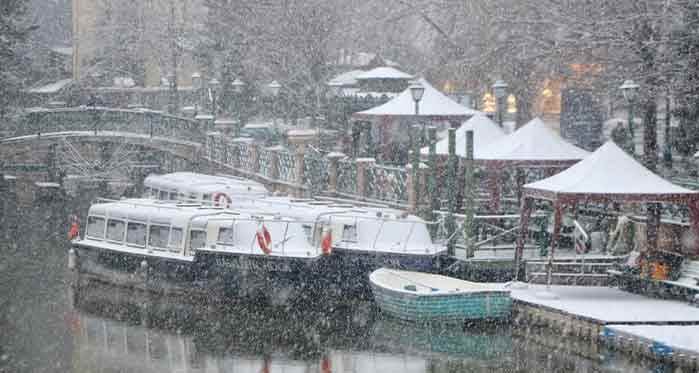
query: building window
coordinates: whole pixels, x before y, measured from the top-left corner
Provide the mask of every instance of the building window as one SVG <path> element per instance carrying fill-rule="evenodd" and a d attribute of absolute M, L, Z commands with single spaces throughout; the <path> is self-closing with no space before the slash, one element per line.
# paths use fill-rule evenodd
<path fill-rule="evenodd" d="M 483 97 L 482 98 L 482 111 L 485 112 L 495 113 L 496 111 L 496 104 L 495 97 L 490 93 L 485 93 Z"/>
<path fill-rule="evenodd" d="M 516 113 L 517 111 L 517 102 L 516 98 L 513 94 L 509 94 L 507 98 L 507 113 Z"/>

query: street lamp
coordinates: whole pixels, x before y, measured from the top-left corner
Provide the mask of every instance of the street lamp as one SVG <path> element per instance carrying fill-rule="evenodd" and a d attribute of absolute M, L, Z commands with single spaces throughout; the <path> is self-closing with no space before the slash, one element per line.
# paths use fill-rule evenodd
<path fill-rule="evenodd" d="M 237 100 L 236 109 L 237 107 L 237 122 L 235 128 L 234 137 L 239 137 L 240 135 L 242 124 L 242 105 L 240 95 L 243 91 L 243 89 L 246 85 L 243 81 L 238 78 L 236 78 L 231 84 L 235 93 L 238 95 Z"/>
<path fill-rule="evenodd" d="M 231 84 L 232 85 L 235 92 L 239 94 L 242 93 L 243 89 L 246 84 L 242 81 L 240 79 L 236 78 Z"/>
<path fill-rule="evenodd" d="M 419 114 L 419 103 L 421 100 L 423 96 L 425 89 L 423 85 L 418 81 L 414 81 L 410 84 L 409 88 L 413 99 L 415 103 L 415 115 L 418 116 Z"/>
<path fill-rule="evenodd" d="M 279 84 L 276 80 L 271 82 L 268 86 L 268 88 L 273 98 L 272 110 L 273 120 L 273 125 L 275 133 L 275 138 L 279 134 L 279 130 L 277 125 L 276 104 L 277 98 L 279 94 L 282 87 L 280 83 Z"/>
<path fill-rule="evenodd" d="M 635 154 L 635 138 L 633 120 L 633 106 L 637 98 L 640 86 L 632 80 L 626 80 L 619 88 L 622 92 L 624 97 L 628 104 L 628 122 L 630 138 L 631 141 L 629 150 L 632 155 Z"/>
<path fill-rule="evenodd" d="M 217 99 L 218 91 L 220 87 L 220 83 L 216 78 L 212 78 L 209 82 L 209 88 L 211 93 L 212 105 L 212 114 L 215 119 L 217 112 Z"/>
<path fill-rule="evenodd" d="M 498 123 L 501 128 L 503 127 L 503 106 L 502 102 L 506 95 L 507 90 L 508 86 L 505 82 L 501 80 L 497 80 L 492 87 L 494 95 L 496 99 L 496 110 Z"/>

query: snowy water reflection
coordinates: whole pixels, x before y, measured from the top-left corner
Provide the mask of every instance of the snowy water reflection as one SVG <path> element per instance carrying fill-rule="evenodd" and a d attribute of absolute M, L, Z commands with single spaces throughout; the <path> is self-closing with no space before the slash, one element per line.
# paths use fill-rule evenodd
<path fill-rule="evenodd" d="M 306 300 L 293 306 L 276 306 L 254 301 L 239 304 L 229 299 L 205 302 L 192 298 L 156 297 L 94 281 L 77 292 L 71 290 L 71 278 L 66 268 L 68 246 L 65 237 L 69 215 L 86 209 L 84 204 L 58 199 L 22 209 L 14 219 L 18 223 L 2 225 L 3 253 L 0 271 L 0 372 L 309 372 L 402 372 L 549 372 L 580 371 L 595 372 L 650 371 L 659 368 L 629 362 L 626 358 L 593 348 L 583 351 L 556 336 L 531 339 L 511 331 L 508 325 L 473 328 L 415 326 L 384 317 L 371 302 L 351 299 L 317 302 Z"/>

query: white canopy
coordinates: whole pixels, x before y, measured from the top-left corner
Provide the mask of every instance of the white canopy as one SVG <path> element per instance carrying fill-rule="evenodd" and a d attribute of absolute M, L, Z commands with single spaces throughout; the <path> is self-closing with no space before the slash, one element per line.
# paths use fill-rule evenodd
<path fill-rule="evenodd" d="M 476 114 L 464 123 L 456 130 L 455 137 L 456 153 L 458 156 L 465 157 L 466 132 L 470 130 L 474 131 L 474 155 L 477 159 L 482 149 L 489 144 L 497 140 L 506 136 L 505 132 L 495 123 L 483 114 Z M 448 155 L 448 137 L 437 142 L 436 147 L 437 154 Z M 422 154 L 429 154 L 429 147 L 425 147 L 420 150 Z"/>
<path fill-rule="evenodd" d="M 505 137 L 488 145 L 481 151 L 476 159 L 485 160 L 526 161 L 536 162 L 539 161 L 564 161 L 579 160 L 584 158 L 590 154 L 587 151 L 569 143 L 562 138 L 539 119 L 535 118 L 517 130 Z"/>
<path fill-rule="evenodd" d="M 567 169 L 553 176 L 524 186 L 525 190 L 532 190 L 551 194 L 618 195 L 649 195 L 678 195 L 697 194 L 695 192 L 676 185 L 651 172 L 621 149 L 613 141 L 609 141 L 588 157 Z"/>
<path fill-rule="evenodd" d="M 419 104 L 419 116 L 423 117 L 458 118 L 467 118 L 480 112 L 465 107 L 446 96 L 432 86 L 424 79 L 419 79 L 425 90 L 423 96 Z M 353 114 L 357 116 L 415 116 L 415 103 L 409 88 L 391 100 L 379 106 Z"/>

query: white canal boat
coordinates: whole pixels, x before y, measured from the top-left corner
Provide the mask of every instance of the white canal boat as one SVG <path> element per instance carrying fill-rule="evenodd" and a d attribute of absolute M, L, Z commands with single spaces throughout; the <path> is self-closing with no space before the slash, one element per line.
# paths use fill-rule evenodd
<path fill-rule="evenodd" d="M 166 287 L 171 284 L 190 283 L 202 286 L 249 292 L 255 288 L 285 284 L 316 273 L 323 250 L 321 246 L 323 228 L 320 224 L 261 213 L 242 212 L 193 204 L 176 204 L 145 199 L 131 199 L 98 203 L 90 206 L 84 237 L 72 241 L 81 267 L 91 272 L 116 271 L 134 274 L 146 265 L 153 285 Z"/>
<path fill-rule="evenodd" d="M 269 194 L 263 184 L 248 179 L 231 176 L 211 175 L 188 172 L 177 172 L 162 175 L 154 174 L 148 175 L 144 181 L 144 198 L 151 198 L 159 200 L 190 202 L 214 205 L 236 207 L 240 199 L 263 198 Z"/>

